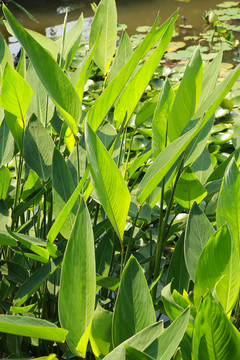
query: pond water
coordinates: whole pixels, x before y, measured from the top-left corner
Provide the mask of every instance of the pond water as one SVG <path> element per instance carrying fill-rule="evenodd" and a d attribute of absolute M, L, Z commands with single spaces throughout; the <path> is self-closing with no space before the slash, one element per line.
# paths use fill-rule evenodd
<path fill-rule="evenodd" d="M 173 13 L 178 8 L 180 8 L 180 17 L 184 15 L 187 19 L 187 21 L 194 26 L 193 31 L 199 32 L 204 25 L 201 17 L 204 11 L 215 7 L 222 0 L 187 0 L 187 2 L 183 1 L 169 0 L 116 0 L 118 11 L 118 22 L 127 24 L 129 33 L 133 34 L 137 26 L 142 25 L 151 25 L 154 21 L 158 12 L 160 12 L 161 21 L 163 21 Z M 76 20 L 82 11 L 85 17 L 90 17 L 94 14 L 91 9 L 91 4 L 94 0 L 36 0 L 16 0 L 23 6 L 31 13 L 32 13 L 39 22 L 39 24 L 36 24 L 31 21 L 24 15 L 19 13 L 17 14 L 25 26 L 45 34 L 45 28 L 53 27 L 62 23 L 67 5 L 69 8 L 69 20 Z"/>
<path fill-rule="evenodd" d="M 180 1 L 174 0 L 116 0 L 118 11 L 118 22 L 128 25 L 127 33 L 131 35 L 136 32 L 136 27 L 140 25 L 152 25 L 159 11 L 160 15 L 160 21 L 162 22 L 168 18 L 178 8 L 180 8 L 179 24 L 183 23 L 182 16 L 186 18 L 186 23 L 194 26 L 191 30 L 191 35 L 199 34 L 206 25 L 202 19 L 202 14 L 207 10 L 214 9 L 221 0 L 185 0 Z M 69 10 L 68 19 L 70 23 L 78 18 L 82 11 L 85 19 L 93 16 L 91 6 L 92 0 L 16 0 L 23 6 L 37 19 L 39 23 L 35 23 L 27 18 L 23 13 L 18 12 L 15 8 L 11 8 L 20 21 L 25 27 L 30 28 L 48 36 L 55 35 L 61 35 L 62 31 L 62 25 L 67 6 Z M 18 52 L 19 46 L 15 44 L 15 40 L 11 37 L 9 40 L 11 50 L 14 56 Z M 7 36 L 6 31 L 3 35 Z"/>

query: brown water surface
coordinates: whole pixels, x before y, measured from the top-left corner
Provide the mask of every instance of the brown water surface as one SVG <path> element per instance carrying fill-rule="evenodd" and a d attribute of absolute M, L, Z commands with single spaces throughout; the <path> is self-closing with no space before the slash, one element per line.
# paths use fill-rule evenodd
<path fill-rule="evenodd" d="M 191 34 L 198 34 L 206 25 L 202 19 L 202 14 L 207 10 L 214 9 L 221 0 L 187 0 L 190 2 L 171 0 L 116 0 L 118 11 L 118 22 L 126 24 L 128 27 L 127 32 L 131 35 L 136 32 L 136 27 L 140 25 L 152 25 L 159 11 L 160 14 L 160 21 L 162 22 L 168 18 L 178 8 L 180 8 L 180 16 L 178 22 L 179 24 L 183 23 L 182 16 L 186 18 L 186 23 L 193 25 L 193 29 L 191 30 Z M 76 20 L 83 11 L 84 19 L 93 16 L 91 5 L 93 1 L 89 0 L 16 0 L 23 6 L 40 22 L 37 24 L 28 19 L 25 15 L 16 10 L 15 8 L 11 7 L 18 19 L 25 27 L 30 28 L 48 36 L 55 35 L 61 35 L 62 30 L 62 26 L 67 6 L 69 10 L 68 18 L 69 22 Z M 16 39 L 10 38 L 8 42 L 12 43 L 11 50 L 15 55 L 18 51 L 18 46 L 14 44 Z"/>

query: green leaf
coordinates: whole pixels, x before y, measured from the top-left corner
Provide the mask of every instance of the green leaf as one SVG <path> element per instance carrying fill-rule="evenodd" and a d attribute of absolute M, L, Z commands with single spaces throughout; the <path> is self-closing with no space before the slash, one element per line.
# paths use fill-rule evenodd
<path fill-rule="evenodd" d="M 171 112 L 169 116 L 168 123 L 168 136 L 171 142 L 178 138 L 187 124 L 190 120 L 197 109 L 201 93 L 202 86 L 202 82 L 203 70 L 202 60 L 199 47 L 197 48 L 187 66 L 182 79 L 173 104 Z"/>
<path fill-rule="evenodd" d="M 78 50 L 81 39 L 83 27 L 83 14 L 80 15 L 80 16 L 73 27 L 65 34 L 63 48 L 61 63 L 61 67 L 64 69 L 68 70 L 77 51 Z M 62 37 L 60 39 L 56 41 L 57 45 L 61 48 Z"/>
<path fill-rule="evenodd" d="M 62 210 L 56 219 L 49 232 L 47 236 L 48 239 L 52 244 L 56 238 L 62 227 L 72 210 L 77 200 L 86 181 L 88 176 L 89 170 L 89 168 L 87 168 L 81 180 L 72 194 L 68 201 L 64 206 Z"/>
<path fill-rule="evenodd" d="M 116 291 L 119 286 L 120 282 L 120 279 L 115 277 L 101 276 L 97 276 L 96 281 L 96 282 L 98 286 L 106 288 L 110 290 Z"/>
<path fill-rule="evenodd" d="M 6 119 L 4 119 L 1 124 L 0 127 L 0 166 L 5 165 L 11 161 L 13 157 L 14 153 L 14 139 L 12 135 L 8 126 L 7 127 Z"/>
<path fill-rule="evenodd" d="M 206 197 L 207 193 L 205 189 L 201 184 L 196 176 L 189 167 L 188 168 L 184 170 L 179 179 L 177 185 L 176 190 L 174 195 L 175 199 L 179 204 L 185 208 L 190 209 L 194 201 L 198 204 Z"/>
<path fill-rule="evenodd" d="M 150 167 L 139 185 L 137 192 L 138 203 L 142 205 L 147 198 L 157 186 L 183 152 L 184 152 L 195 137 L 211 119 L 215 111 L 231 88 L 240 74 L 240 67 L 237 67 L 225 78 L 211 94 L 204 103 L 198 110 L 188 125 L 196 125 L 174 141 L 158 155 Z"/>
<path fill-rule="evenodd" d="M 94 60 L 103 73 L 106 74 L 112 58 L 115 52 L 116 43 L 117 37 L 117 12 L 116 7 L 115 0 L 102 0 L 99 4 L 92 23 L 91 28 L 89 40 L 89 47 L 92 48 L 97 39 L 100 29 L 102 28 L 100 37 L 94 56 Z"/>
<path fill-rule="evenodd" d="M 26 81 L 22 77 L 21 75 L 10 66 L 8 62 L 7 62 L 3 73 L 1 93 L 0 100 L 0 104 L 3 109 L 9 112 L 17 117 L 22 120 L 23 126 L 23 130 L 26 124 L 26 114 L 33 92 L 33 91 Z"/>
<path fill-rule="evenodd" d="M 112 66 L 109 73 L 108 78 L 107 77 L 108 82 L 111 82 L 132 55 L 133 53 L 131 42 L 126 32 L 127 31 L 123 31 L 121 39 L 115 58 Z"/>
<path fill-rule="evenodd" d="M 223 53 L 222 51 L 219 51 L 214 60 L 209 64 L 205 67 L 203 75 L 201 97 L 200 95 L 199 105 L 201 105 L 207 98 L 215 88 L 216 87 L 222 61 L 222 57 Z"/>
<path fill-rule="evenodd" d="M 153 360 L 153 358 L 148 355 L 147 354 L 136 349 L 128 345 L 124 345 L 126 352 L 126 360 Z"/>
<path fill-rule="evenodd" d="M 67 76 L 63 72 L 49 53 L 25 30 L 17 21 L 3 3 L 3 11 L 6 18 L 13 31 L 15 36 L 23 47 L 28 55 L 35 70 L 49 94 L 53 101 L 66 119 L 73 133 L 77 133 L 78 129 L 77 124 L 81 116 L 81 102 L 75 90 Z"/>
<path fill-rule="evenodd" d="M 87 115 L 88 121 L 93 130 L 96 131 L 109 111 L 116 100 L 132 74 L 135 70 L 139 62 L 144 56 L 156 43 L 162 36 L 171 21 L 175 22 L 178 16 L 178 12 L 176 12 L 157 30 L 158 17 L 152 28 L 140 45 L 139 45 L 134 53 L 123 67 L 95 102 L 94 106 L 90 109 Z"/>
<path fill-rule="evenodd" d="M 145 350 L 150 344 L 154 342 L 163 331 L 163 322 L 161 321 L 156 323 L 155 323 L 144 329 L 125 341 L 121 344 L 112 350 L 108 355 L 104 357 L 104 360 L 125 360 L 125 349 L 124 345 L 129 345 L 135 348 L 140 351 L 145 351 Z"/>
<path fill-rule="evenodd" d="M 185 333 L 188 324 L 189 318 L 190 310 L 191 309 L 187 308 L 155 341 L 145 349 L 145 352 L 152 357 L 157 360 L 170 360 L 174 354 L 179 345 L 179 344 L 183 337 Z"/>
<path fill-rule="evenodd" d="M 52 323 L 45 320 L 24 316 L 4 315 L 0 315 L 0 331 L 5 333 L 31 337 L 60 342 L 64 342 L 68 331 L 64 329 L 58 327 Z"/>
<path fill-rule="evenodd" d="M 0 260 L 0 271 L 2 275 L 5 275 L 9 282 L 10 281 L 18 284 L 23 284 L 28 278 L 29 277 L 28 272 L 25 268 L 24 266 L 13 261 Z"/>
<path fill-rule="evenodd" d="M 15 306 L 21 306 L 27 299 L 31 297 L 31 295 L 35 293 L 39 288 L 56 269 L 57 268 L 54 262 L 48 262 L 35 271 L 18 290 L 14 297 L 13 302 Z"/>
<path fill-rule="evenodd" d="M 53 188 L 52 192 L 53 196 L 53 212 L 56 219 L 71 196 L 75 189 L 75 187 L 69 170 L 63 157 L 55 147 L 53 157 L 52 174 Z M 68 238 L 71 230 L 73 226 L 75 218 L 77 211 L 77 204 L 75 204 L 72 209 L 72 210 L 67 219 L 63 225 L 61 229 L 61 234 L 66 238 Z"/>
<path fill-rule="evenodd" d="M 120 240 L 122 240 L 130 203 L 130 195 L 128 189 L 120 172 L 115 163 L 106 149 L 91 128 L 88 123 L 86 124 L 85 135 L 88 159 L 90 167 L 93 185 L 102 206 L 118 235 Z"/>
<path fill-rule="evenodd" d="M 104 276 L 108 276 L 110 268 L 112 258 L 113 250 L 113 243 L 110 237 L 112 234 L 112 232 L 107 232 L 106 234 L 101 240 L 95 251 L 96 263 L 96 273 L 99 275 Z"/>
<path fill-rule="evenodd" d="M 54 113 L 54 105 L 50 98 L 49 97 L 46 90 L 44 86 L 33 67 L 30 62 L 28 66 L 27 75 L 27 81 L 34 91 L 28 109 L 27 113 L 30 118 L 33 113 L 34 113 L 41 122 L 44 125 L 48 123 L 52 118 Z"/>
<path fill-rule="evenodd" d="M 113 328 L 112 332 L 113 336 L 113 342 L 115 347 L 141 330 L 155 322 L 155 314 L 153 305 L 148 286 L 144 275 L 143 270 L 135 258 L 132 256 L 125 267 L 122 276 L 117 298 L 115 305 L 115 309 L 113 317 Z"/>
<path fill-rule="evenodd" d="M 0 66 L 3 71 L 7 61 L 13 68 L 13 58 L 10 50 L 1 32 L 0 34 Z"/>
<path fill-rule="evenodd" d="M 240 359 L 240 335 L 236 328 L 231 323 L 218 303 L 213 299 L 212 295 L 208 293 L 204 298 L 200 306 L 199 312 L 195 321 L 195 329 L 193 337 L 193 360 L 199 360 L 206 359 L 217 360 Z"/>
<path fill-rule="evenodd" d="M 172 289 L 176 289 L 178 292 L 183 293 L 184 288 L 187 292 L 189 284 L 189 275 L 186 266 L 184 255 L 184 234 L 182 234 L 177 242 L 174 252 L 172 255 L 171 261 L 169 266 L 167 278 L 167 283 L 171 281 L 172 281 Z"/>
<path fill-rule="evenodd" d="M 196 307 L 200 306 L 201 297 L 204 296 L 207 291 L 216 291 L 219 300 L 223 308 L 227 313 L 232 310 L 238 297 L 240 281 L 239 270 L 239 262 L 236 250 L 227 225 L 224 225 L 212 236 L 205 246 L 199 258 L 196 270 L 195 278 L 194 301 Z"/>
<path fill-rule="evenodd" d="M 0 169 L 0 201 L 1 199 L 5 200 L 6 196 L 7 197 L 9 185 L 10 185 L 11 177 L 12 177 L 10 172 L 7 167 L 3 166 Z"/>
<path fill-rule="evenodd" d="M 195 174 L 201 183 L 201 184 L 205 184 L 208 178 L 212 173 L 213 172 L 213 168 L 210 155 L 206 147 L 204 147 L 204 149 L 202 153 L 195 161 L 191 166 L 191 169 Z"/>
<path fill-rule="evenodd" d="M 162 295 L 162 299 L 167 316 L 172 320 L 174 320 L 185 310 L 190 306 L 190 316 L 186 332 L 190 337 L 192 337 L 194 321 L 194 317 L 196 316 L 196 311 L 192 304 L 188 298 L 188 293 L 184 290 L 182 295 L 178 292 L 175 289 L 171 295 L 171 283 L 170 283 L 164 287 L 161 294 Z"/>
<path fill-rule="evenodd" d="M 24 154 L 25 160 L 28 166 L 37 173 L 40 179 L 47 181 L 51 177 L 52 163 L 53 153 L 54 149 L 54 145 L 53 141 L 47 131 L 43 126 L 41 122 L 37 119 L 35 115 L 33 114 L 29 121 L 25 132 L 24 143 Z"/>
<path fill-rule="evenodd" d="M 152 141 L 152 150 L 154 158 L 165 148 L 166 139 L 167 123 L 168 117 L 172 107 L 175 98 L 175 94 L 171 87 L 171 86 L 168 80 L 165 81 L 157 106 L 155 110 L 154 115 L 152 122 L 152 128 L 153 132 Z"/>
<path fill-rule="evenodd" d="M 111 351 L 112 347 L 111 331 L 112 325 L 112 321 L 113 313 L 104 309 L 99 305 L 98 305 L 94 313 L 92 323 L 90 337 L 91 347 L 94 354 L 97 357 L 101 356 L 102 357 L 106 355 Z"/>
<path fill-rule="evenodd" d="M 25 8 L 18 3 L 13 0 L 10 0 L 11 3 L 22 12 L 30 19 L 35 22 L 38 23 L 38 22 L 33 15 L 28 12 Z"/>
<path fill-rule="evenodd" d="M 11 226 L 11 221 L 12 221 L 10 213 L 8 208 L 4 200 L 1 199 L 0 202 L 0 230 L 4 230 L 6 228 L 6 224 L 8 226 Z M 0 237 L 0 245 L 2 245 L 1 242 L 1 234 Z M 6 244 L 9 245 L 14 245 L 12 244 Z"/>
<path fill-rule="evenodd" d="M 82 197 L 81 201 L 74 225 L 68 243 L 65 253 L 62 267 L 60 287 L 59 298 L 59 316 L 61 325 L 69 330 L 69 334 L 67 337 L 67 342 L 70 349 L 74 354 L 85 357 L 85 353 L 79 353 L 76 349 L 82 337 L 90 324 L 92 320 L 95 305 L 96 283 L 95 258 L 94 249 L 94 239 L 91 222 L 87 207 Z M 82 352 L 86 351 L 86 349 L 82 349 Z"/>
<path fill-rule="evenodd" d="M 154 72 L 162 57 L 172 37 L 174 27 L 172 22 L 170 23 L 163 35 L 159 45 L 153 53 L 149 57 L 130 81 L 125 88 L 121 94 L 114 111 L 114 117 L 118 126 L 122 123 L 124 118 L 127 112 L 127 121 L 128 121 L 139 101 L 145 89 L 152 77 Z"/>
<path fill-rule="evenodd" d="M 187 268 L 190 276 L 194 282 L 196 269 L 199 257 L 207 242 L 214 233 L 215 232 L 212 226 L 207 217 L 201 210 L 195 202 L 194 203 L 190 211 L 186 228 L 184 244 L 185 259 Z"/>
<path fill-rule="evenodd" d="M 222 184 L 219 196 L 216 215 L 217 223 L 218 228 L 227 222 L 232 234 L 237 252 L 239 257 L 240 251 L 240 220 L 239 216 L 240 208 L 240 175 L 238 167 L 234 158 L 230 162 L 225 172 L 224 178 Z"/>

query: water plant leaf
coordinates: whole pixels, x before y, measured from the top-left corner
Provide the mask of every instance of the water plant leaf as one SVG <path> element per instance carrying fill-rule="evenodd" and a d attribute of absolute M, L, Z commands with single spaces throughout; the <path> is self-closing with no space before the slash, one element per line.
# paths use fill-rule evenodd
<path fill-rule="evenodd" d="M 53 197 L 53 212 L 56 219 L 71 196 L 75 189 L 75 188 L 70 172 L 66 163 L 63 157 L 55 147 L 53 155 L 52 170 L 52 183 L 53 187 L 52 191 Z M 65 222 L 62 226 L 61 230 L 61 234 L 66 238 L 68 238 L 74 223 L 75 218 L 77 211 L 77 203 L 73 207 L 71 212 Z"/>
<path fill-rule="evenodd" d="M 204 185 L 206 182 L 208 178 L 212 173 L 213 172 L 213 168 L 211 158 L 207 148 L 205 146 L 204 149 L 202 153 L 195 161 L 191 166 L 191 169 L 195 174 L 201 183 L 202 184 Z"/>
<path fill-rule="evenodd" d="M 239 207 L 240 175 L 239 170 L 234 158 L 232 158 L 225 172 L 220 192 L 219 197 L 216 216 L 217 222 L 218 227 L 222 226 L 226 221 L 232 233 L 238 255 L 240 250 L 240 232 L 239 228 L 240 226 L 239 211 L 240 211 Z"/>
<path fill-rule="evenodd" d="M 33 337 L 47 340 L 60 342 L 64 342 L 68 331 L 62 328 L 59 328 L 54 324 L 45 320 L 24 316 L 4 315 L 0 315 L 0 331 L 5 333 L 18 335 L 23 336 Z"/>
<path fill-rule="evenodd" d="M 85 129 L 85 133 L 87 152 L 93 185 L 99 199 L 120 240 L 122 240 L 130 202 L 130 195 L 127 187 L 121 174 L 114 161 L 100 140 L 87 123 Z"/>
<path fill-rule="evenodd" d="M 7 124 L 5 119 L 4 119 L 1 124 L 0 127 L 0 166 L 5 165 L 11 161 L 13 157 L 14 151 L 14 139 Z"/>
<path fill-rule="evenodd" d="M 123 31 L 121 39 L 115 58 L 112 66 L 109 73 L 107 80 L 109 83 L 115 77 L 125 64 L 131 56 L 133 53 L 131 42 L 126 32 L 127 31 Z"/>
<path fill-rule="evenodd" d="M 144 329 L 125 341 L 121 344 L 112 350 L 108 355 L 104 357 L 104 360 L 125 360 L 125 349 L 124 345 L 129 345 L 139 350 L 140 351 L 145 351 L 145 350 L 150 344 L 154 342 L 163 331 L 163 322 L 161 321 L 149 326 Z"/>
<path fill-rule="evenodd" d="M 48 233 L 47 237 L 51 244 L 52 243 L 53 243 L 56 238 L 62 227 L 72 210 L 77 200 L 86 181 L 88 177 L 89 171 L 89 167 L 88 167 L 85 172 L 81 180 L 78 184 L 71 196 L 67 202 L 64 206 L 62 210 L 59 214 L 51 228 Z"/>
<path fill-rule="evenodd" d="M 17 21 L 4 4 L 3 5 L 3 11 L 6 18 L 16 37 L 27 53 L 35 70 L 53 101 L 66 119 L 71 130 L 76 134 L 78 130 L 77 124 L 81 116 L 81 103 L 76 91 L 68 78 L 57 64 L 51 55 L 27 32 Z M 48 71 L 45 71 L 47 67 Z"/>
<path fill-rule="evenodd" d="M 7 195 L 8 191 L 8 189 L 10 184 L 11 178 L 12 177 L 10 172 L 8 168 L 4 166 L 3 165 L 0 169 L 0 199 L 6 200 L 5 199 Z"/>
<path fill-rule="evenodd" d="M 116 125 L 118 126 L 122 123 L 124 118 L 127 112 L 127 122 L 130 117 L 132 113 L 137 105 L 146 87 L 151 79 L 153 74 L 163 55 L 172 37 L 174 27 L 172 22 L 170 23 L 163 35 L 161 40 L 158 46 L 154 52 L 153 52 L 126 86 L 121 94 L 114 111 L 114 117 L 116 121 Z"/>
<path fill-rule="evenodd" d="M 89 42 L 89 46 L 91 49 L 98 37 L 99 30 L 102 26 L 102 29 L 100 37 L 94 56 L 94 60 L 103 73 L 106 74 L 112 58 L 115 52 L 116 43 L 117 37 L 117 15 L 116 4 L 114 0 L 102 0 L 99 4 L 92 23 L 90 33 Z"/>
<path fill-rule="evenodd" d="M 25 133 L 24 142 L 24 154 L 25 160 L 27 164 L 30 168 L 36 172 L 41 180 L 48 180 L 51 176 L 52 162 L 54 147 L 55 147 L 53 141 L 48 133 L 48 132 L 34 114 L 29 120 Z"/>
<path fill-rule="evenodd" d="M 211 63 L 207 65 L 204 69 L 202 84 L 202 89 L 200 98 L 199 102 L 199 106 L 203 103 L 214 89 L 216 86 L 222 61 L 223 52 L 219 51 L 217 55 Z"/>
<path fill-rule="evenodd" d="M 156 340 L 145 349 L 145 352 L 152 357 L 157 360 L 170 360 L 174 354 L 177 348 L 185 333 L 188 324 L 190 312 L 189 308 L 185 309 L 179 316 Z"/>
<path fill-rule="evenodd" d="M 158 155 L 146 173 L 139 185 L 137 191 L 137 197 L 139 204 L 142 204 L 160 182 L 183 152 L 188 146 L 194 138 L 211 118 L 213 114 L 230 89 L 233 85 L 240 73 L 240 68 L 238 67 L 228 75 L 210 95 L 194 116 L 191 121 L 195 126 L 174 141 Z M 199 121 L 203 116 L 203 120 Z"/>
<path fill-rule="evenodd" d="M 186 68 L 185 72 L 176 95 L 176 97 L 171 110 L 168 121 L 168 137 L 171 142 L 179 137 L 182 131 L 187 124 L 190 120 L 197 109 L 201 93 L 202 88 L 202 84 L 203 68 L 202 60 L 199 47 L 197 48 L 194 53 Z M 178 110 L 181 108 L 181 111 Z"/>
<path fill-rule="evenodd" d="M 90 339 L 91 347 L 95 356 L 100 357 L 106 356 L 112 349 L 112 342 L 111 333 L 113 313 L 104 309 L 100 305 L 99 304 L 94 312 L 91 328 Z"/>
<path fill-rule="evenodd" d="M 10 50 L 2 34 L 0 32 L 0 66 L 3 71 L 7 61 L 9 63 L 12 68 L 13 66 L 13 58 Z"/>
<path fill-rule="evenodd" d="M 198 314 L 195 321 L 195 329 L 193 337 L 193 360 L 198 360 L 208 358 L 215 360 L 227 360 L 229 357 L 237 359 L 240 357 L 240 336 L 238 331 L 231 323 L 227 316 L 218 303 L 213 298 L 209 292 L 204 298 L 200 306 Z"/>
<path fill-rule="evenodd" d="M 43 125 L 48 124 L 48 123 L 52 118 L 54 114 L 54 105 L 47 93 L 46 89 L 42 83 L 36 72 L 30 62 L 28 66 L 27 73 L 27 81 L 34 91 L 28 109 L 27 114 L 30 118 L 33 113 L 34 113 L 39 120 L 40 120 Z"/>
<path fill-rule="evenodd" d="M 61 54 L 61 57 L 60 64 L 62 68 L 67 70 L 70 66 L 77 51 L 78 50 L 81 39 L 83 27 L 83 14 L 80 15 L 80 16 L 73 27 L 65 34 L 64 39 L 63 50 Z M 61 48 L 62 38 L 61 38 L 56 41 L 56 43 L 60 49 Z"/>
<path fill-rule="evenodd" d="M 177 184 L 176 190 L 174 195 L 176 200 L 179 204 L 185 208 L 190 209 L 194 201 L 198 204 L 206 197 L 207 193 L 205 189 L 200 182 L 197 177 L 192 171 L 190 167 L 189 167 L 185 169 L 181 175 Z"/>
<path fill-rule="evenodd" d="M 134 53 L 123 67 L 115 77 L 109 84 L 104 91 L 95 102 L 93 107 L 89 110 L 87 116 L 88 122 L 95 132 L 101 124 L 104 118 L 107 114 L 116 100 L 129 79 L 132 74 L 135 70 L 139 62 L 144 56 L 156 43 L 162 36 L 171 21 L 175 22 L 179 12 L 175 12 L 160 28 L 157 28 L 158 18 L 155 22 L 152 28 L 140 45 L 139 45 Z"/>
<path fill-rule="evenodd" d="M 7 62 L 3 73 L 1 93 L 0 100 L 0 104 L 3 109 L 18 117 L 22 121 L 25 128 L 26 113 L 33 93 L 33 91 L 26 81 L 23 79 L 21 75 L 10 66 L 8 62 Z"/>
<path fill-rule="evenodd" d="M 189 321 L 187 326 L 186 333 L 187 334 L 192 337 L 194 321 L 194 317 L 196 316 L 196 311 L 193 305 L 189 299 L 188 297 L 188 293 L 184 290 L 182 295 L 174 289 L 172 295 L 171 292 L 171 283 L 168 283 L 162 290 L 162 299 L 167 316 L 173 321 L 180 315 L 181 315 L 183 311 L 187 309 L 190 305 L 190 314 Z"/>
<path fill-rule="evenodd" d="M 195 277 L 195 273 L 199 257 L 207 242 L 214 233 L 213 227 L 207 217 L 202 211 L 194 201 L 194 203 L 191 208 L 188 219 L 186 228 L 184 244 L 184 249 L 186 265 L 190 276 L 194 282 Z"/>
<path fill-rule="evenodd" d="M 168 271 L 167 279 L 167 283 L 172 281 L 172 289 L 176 289 L 179 293 L 183 293 L 184 288 L 187 292 L 189 284 L 189 278 L 188 269 L 187 271 L 184 255 L 184 234 L 182 234 L 178 240 L 173 254 L 171 260 Z"/>
<path fill-rule="evenodd" d="M 7 62 L 3 72 L 2 81 L 2 85 L 0 99 L 0 106 L 10 115 L 6 115 L 6 120 L 8 125 L 20 150 L 22 147 L 23 133 L 26 126 L 26 114 L 33 92 L 33 91 L 26 81 L 10 66 L 8 62 Z"/>
<path fill-rule="evenodd" d="M 215 290 L 219 300 L 223 308 L 227 313 L 231 311 L 237 299 L 239 290 L 239 283 L 240 279 L 239 276 L 238 255 L 229 231 L 227 225 L 225 224 L 211 237 L 205 246 L 199 258 L 197 265 L 195 276 L 194 301 L 196 307 L 199 307 L 201 301 L 201 297 L 205 295 L 206 292 Z"/>
<path fill-rule="evenodd" d="M 135 258 L 132 256 L 125 267 L 123 272 L 119 289 L 115 305 L 115 309 L 113 317 L 113 326 L 112 330 L 114 347 L 115 347 L 138 332 L 155 322 L 155 313 L 152 301 L 146 280 L 144 276 L 143 270 Z M 141 311 L 144 307 L 144 312 Z"/>
<path fill-rule="evenodd" d="M 94 239 L 90 216 L 87 207 L 83 198 L 81 200 L 75 222 L 66 248 L 62 267 L 61 276 L 59 296 L 59 316 L 61 325 L 69 330 L 67 338 L 67 342 L 70 349 L 76 355 L 85 357 L 86 349 L 81 348 L 81 354 L 76 349 L 79 343 L 92 320 L 95 305 L 96 283 L 95 257 L 94 250 Z"/>
<path fill-rule="evenodd" d="M 55 263 L 50 261 L 42 266 L 31 275 L 26 281 L 19 289 L 15 295 L 13 301 L 13 302 L 15 306 L 21 306 L 27 299 L 31 297 L 31 295 L 35 293 L 39 288 L 56 269 L 57 268 L 55 264 L 53 264 Z"/>
<path fill-rule="evenodd" d="M 132 360 L 136 359 L 143 360 L 153 360 L 153 358 L 145 353 L 138 350 L 128 345 L 124 345 L 126 352 L 126 360 Z"/>
<path fill-rule="evenodd" d="M 168 124 L 168 117 L 172 107 L 175 98 L 175 94 L 171 87 L 171 86 L 168 80 L 166 80 L 160 95 L 159 101 L 155 110 L 154 115 L 152 122 L 152 128 L 153 132 L 152 139 L 152 150 L 154 158 L 165 148 L 166 140 L 166 135 Z"/>

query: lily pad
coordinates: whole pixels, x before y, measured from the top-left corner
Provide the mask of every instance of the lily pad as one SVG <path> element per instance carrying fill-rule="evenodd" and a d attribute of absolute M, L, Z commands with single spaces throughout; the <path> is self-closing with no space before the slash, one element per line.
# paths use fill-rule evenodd
<path fill-rule="evenodd" d="M 183 48 L 187 45 L 185 44 L 187 43 L 180 41 L 176 42 L 170 42 L 168 48 L 167 47 L 167 52 L 174 52 L 181 48 Z"/>
<path fill-rule="evenodd" d="M 240 3 L 237 1 L 226 1 L 224 2 L 216 5 L 219 7 L 222 8 L 228 8 L 233 7 L 238 5 Z"/>

